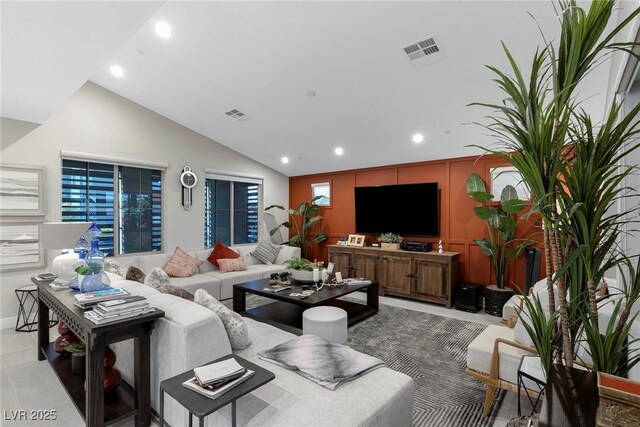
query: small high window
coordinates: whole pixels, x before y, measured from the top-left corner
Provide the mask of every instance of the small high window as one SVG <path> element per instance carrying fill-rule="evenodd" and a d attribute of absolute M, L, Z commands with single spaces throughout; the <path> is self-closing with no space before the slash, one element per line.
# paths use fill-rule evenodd
<path fill-rule="evenodd" d="M 312 196 L 313 198 L 321 196 L 315 203 L 320 206 L 327 207 L 331 206 L 331 191 L 330 182 L 324 182 L 322 183 L 317 183 L 311 184 L 312 192 Z"/>

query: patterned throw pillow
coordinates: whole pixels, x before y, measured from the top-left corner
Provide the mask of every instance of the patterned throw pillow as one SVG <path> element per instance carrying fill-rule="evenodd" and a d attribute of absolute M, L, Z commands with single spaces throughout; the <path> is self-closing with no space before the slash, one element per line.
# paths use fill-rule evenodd
<path fill-rule="evenodd" d="M 229 248 L 221 242 L 217 241 L 211 253 L 208 258 L 208 261 L 214 265 L 219 268 L 218 259 L 232 259 L 241 257 L 237 252 Z"/>
<path fill-rule="evenodd" d="M 251 255 L 259 260 L 264 263 L 270 265 L 275 261 L 281 249 L 281 246 L 276 245 L 264 240 L 260 241 L 258 245 L 254 251 L 250 252 Z"/>
<path fill-rule="evenodd" d="M 173 295 L 190 301 L 194 301 L 194 295 L 182 288 L 178 286 L 170 285 L 162 285 L 158 290 L 162 293 Z"/>
<path fill-rule="evenodd" d="M 108 272 L 116 274 L 124 278 L 126 274 L 125 271 L 121 265 L 116 261 L 112 259 L 105 259 L 103 264 L 103 268 L 105 272 Z"/>
<path fill-rule="evenodd" d="M 231 259 L 218 259 L 219 269 L 221 273 L 236 271 L 246 271 L 247 268 L 242 258 L 235 258 Z"/>
<path fill-rule="evenodd" d="M 172 258 L 164 265 L 163 270 L 171 277 L 188 277 L 192 276 L 203 262 L 189 255 L 180 248 L 177 247 Z"/>
<path fill-rule="evenodd" d="M 144 284 L 149 286 L 155 289 L 159 289 L 165 286 L 170 285 L 170 281 L 169 277 L 165 271 L 158 267 L 153 268 L 149 274 L 147 274 L 144 280 Z"/>
<path fill-rule="evenodd" d="M 223 324 L 227 333 L 232 349 L 237 350 L 243 349 L 251 345 L 251 341 L 249 337 L 247 325 L 239 314 L 232 311 L 225 306 L 203 289 L 196 290 L 194 301 L 199 304 L 211 310 L 219 317 Z"/>
<path fill-rule="evenodd" d="M 135 281 L 140 283 L 144 283 L 145 281 L 146 276 L 144 272 L 140 269 L 139 268 L 134 266 L 130 266 L 127 271 L 126 273 L 126 277 L 124 277 L 128 280 Z"/>

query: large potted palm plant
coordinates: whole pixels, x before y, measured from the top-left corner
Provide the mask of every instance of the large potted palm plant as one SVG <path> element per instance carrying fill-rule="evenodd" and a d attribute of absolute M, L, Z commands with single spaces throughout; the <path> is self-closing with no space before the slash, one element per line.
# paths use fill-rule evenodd
<path fill-rule="evenodd" d="M 474 240 L 485 256 L 491 257 L 496 283 L 485 288 L 485 312 L 492 315 L 502 317 L 502 308 L 513 294 L 513 290 L 505 286 L 508 276 L 508 271 L 512 260 L 520 256 L 533 241 L 526 239 L 515 239 L 514 235 L 518 221 L 518 215 L 524 208 L 524 202 L 519 199 L 516 189 L 508 184 L 502 191 L 499 203 L 493 202 L 493 195 L 486 192 L 486 184 L 476 172 L 469 177 L 467 184 L 467 195 L 481 205 L 474 207 L 474 212 L 477 218 L 485 222 L 487 226 L 487 238 Z"/>
<path fill-rule="evenodd" d="M 278 209 L 287 212 L 290 218 L 277 226 L 270 230 L 271 237 L 282 228 L 286 228 L 290 231 L 290 236 L 287 244 L 300 247 L 301 253 L 301 259 L 310 256 L 311 245 L 325 241 L 328 237 L 326 233 L 316 231 L 324 217 L 318 214 L 320 207 L 315 202 L 325 196 L 316 196 L 309 201 L 301 203 L 296 209 L 288 209 L 281 205 L 271 205 L 264 210 Z"/>
<path fill-rule="evenodd" d="M 629 323 L 634 320 L 632 307 L 640 297 L 640 280 L 628 257 L 638 254 L 621 254 L 617 247 L 628 212 L 618 210 L 617 200 L 628 193 L 623 184 L 626 176 L 634 170 L 634 166 L 620 166 L 620 160 L 638 147 L 640 105 L 624 114 L 615 102 L 599 125 L 601 118 L 594 120 L 581 107 L 578 92 L 584 77 L 613 50 L 631 53 L 632 43 L 617 43 L 613 38 L 640 13 L 639 7 L 617 26 L 609 26 L 615 6 L 613 0 L 593 1 L 586 11 L 573 0 L 554 1 L 561 29 L 556 42 L 546 43 L 536 51 L 527 74 L 523 72 L 505 45 L 504 51 L 509 62 L 508 72 L 489 66 L 505 99 L 499 103 L 475 104 L 491 108 L 493 112 L 487 127 L 496 137 L 498 146 L 485 150 L 499 156 L 518 170 L 531 192 L 531 198 L 542 219 L 549 307 L 531 303 L 527 318 L 522 317 L 545 367 L 549 367 L 553 361 L 572 367 L 577 357 L 576 350 L 581 345 L 586 347 L 597 371 L 623 375 L 638 359 L 638 354 L 629 353 Z M 599 327 L 599 295 L 597 288 L 606 271 L 620 268 L 623 277 L 633 277 L 614 291 L 622 298 L 609 302 L 617 307 L 604 330 Z"/>

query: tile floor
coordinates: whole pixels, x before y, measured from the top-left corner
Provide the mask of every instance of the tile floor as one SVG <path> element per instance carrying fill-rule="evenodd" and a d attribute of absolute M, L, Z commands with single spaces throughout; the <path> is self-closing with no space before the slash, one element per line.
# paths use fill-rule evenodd
<path fill-rule="evenodd" d="M 11 329 L 0 330 L 0 426 L 68 427 L 83 426 L 83 420 L 78 413 L 46 361 L 41 362 L 37 361 L 36 348 L 37 333 L 18 333 Z M 471 321 L 487 325 L 500 323 L 497 318 L 483 313 L 473 314 L 415 301 L 382 296 L 379 303 L 451 317 L 466 321 Z M 510 418 L 517 414 L 517 397 L 515 393 L 507 393 L 499 408 L 494 426 L 499 427 L 506 425 Z M 56 411 L 57 419 L 48 421 L 11 420 L 13 414 L 19 410 L 25 410 L 28 417 L 30 410 L 47 410 Z M 117 427 L 133 426 L 133 419 L 119 423 Z M 51 331 L 51 338 L 58 336 L 55 327 Z M 365 294 L 353 295 L 357 298 L 365 298 Z"/>

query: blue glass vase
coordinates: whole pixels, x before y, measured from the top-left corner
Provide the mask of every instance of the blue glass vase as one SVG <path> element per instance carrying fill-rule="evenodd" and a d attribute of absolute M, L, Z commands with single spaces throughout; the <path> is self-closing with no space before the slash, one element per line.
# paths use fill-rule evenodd
<path fill-rule="evenodd" d="M 103 271 L 103 265 L 106 254 L 99 249 L 99 236 L 101 235 L 101 231 L 94 221 L 87 231 L 87 235 L 91 238 L 91 246 L 84 259 L 89 269 L 88 273 L 82 280 L 80 286 L 81 292 L 90 292 L 110 288 L 110 281 Z"/>

